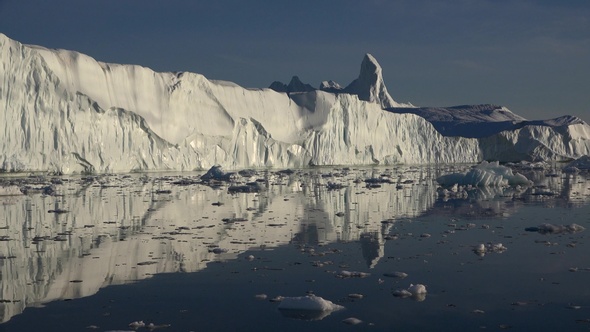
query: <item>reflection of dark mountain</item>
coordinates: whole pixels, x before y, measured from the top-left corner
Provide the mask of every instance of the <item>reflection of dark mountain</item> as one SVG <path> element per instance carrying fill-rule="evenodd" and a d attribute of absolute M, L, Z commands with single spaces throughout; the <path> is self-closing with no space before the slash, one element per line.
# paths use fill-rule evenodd
<path fill-rule="evenodd" d="M 369 268 L 375 267 L 380 259 L 384 254 L 384 240 L 379 232 L 371 232 L 369 233 L 362 233 L 360 237 L 360 242 L 363 256 Z"/>
<path fill-rule="evenodd" d="M 319 242 L 318 226 L 314 224 L 310 224 L 308 225 L 302 225 L 301 230 L 293 236 L 292 240 L 294 243 L 309 244 L 318 244 Z"/>

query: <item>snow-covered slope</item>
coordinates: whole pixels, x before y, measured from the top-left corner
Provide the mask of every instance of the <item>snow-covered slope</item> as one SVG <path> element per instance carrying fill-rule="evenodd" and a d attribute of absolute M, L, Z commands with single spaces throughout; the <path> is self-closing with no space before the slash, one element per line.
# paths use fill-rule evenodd
<path fill-rule="evenodd" d="M 216 163 L 228 168 L 255 167 L 299 167 L 309 165 L 341 164 L 475 162 L 485 159 L 495 159 L 496 154 L 505 155 L 505 150 L 497 151 L 476 139 L 442 136 L 425 118 L 412 114 L 395 114 L 382 108 L 405 106 L 395 102 L 388 93 L 383 82 L 381 67 L 371 55 L 365 56 L 358 78 L 340 93 L 336 94 L 318 90 L 289 94 L 268 89 L 246 89 L 230 82 L 213 81 L 195 73 L 158 73 L 140 66 L 101 63 L 81 53 L 24 45 L 0 34 L 0 107 L 5 111 L 0 114 L 0 168 L 4 171 L 117 172 L 160 169 L 185 170 L 208 168 Z M 573 158 L 588 153 L 588 125 L 581 123 L 573 136 L 567 126 L 557 133 L 535 129 L 533 134 L 523 128 L 514 136 L 514 131 L 497 138 L 509 149 L 518 148 L 527 158 L 550 157 L 554 159 Z M 553 141 L 541 154 L 534 145 L 539 139 Z"/>
<path fill-rule="evenodd" d="M 565 128 L 572 125 L 585 124 L 582 120 L 576 117 L 567 115 L 559 117 L 554 119 L 529 121 L 522 117 L 513 113 L 505 107 L 487 104 L 481 105 L 465 105 L 449 107 L 416 107 L 412 108 L 402 107 L 398 107 L 388 108 L 387 110 L 395 113 L 404 114 L 409 113 L 419 115 L 434 125 L 439 132 L 446 136 L 458 136 L 476 138 L 480 138 L 494 135 L 504 131 L 511 131 L 520 129 L 527 126 L 545 126 L 555 128 Z"/>

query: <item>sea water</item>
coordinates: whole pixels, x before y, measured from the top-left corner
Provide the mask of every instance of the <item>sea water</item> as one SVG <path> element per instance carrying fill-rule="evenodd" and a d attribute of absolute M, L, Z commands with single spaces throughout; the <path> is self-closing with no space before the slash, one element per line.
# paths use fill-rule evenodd
<path fill-rule="evenodd" d="M 416 330 L 445 331 L 487 329 L 551 330 L 587 330 L 590 326 L 590 288 L 586 287 L 590 269 L 587 235 L 590 219 L 590 183 L 588 174 L 564 174 L 557 169 L 520 171 L 533 182 L 532 186 L 467 188 L 461 196 L 442 195 L 436 179 L 442 175 L 469 168 L 463 164 L 433 167 L 315 168 L 289 172 L 255 171 L 238 178 L 238 183 L 199 181 L 202 173 L 5 177 L 1 185 L 25 188 L 26 195 L 0 196 L 1 331 L 155 330 L 170 331 L 313 331 L 351 328 L 371 331 Z M 228 190 L 257 182 L 256 192 Z M 289 299 L 288 310 L 280 307 L 283 299 Z M 555 226 L 550 232 L 542 231 L 545 224 Z"/>

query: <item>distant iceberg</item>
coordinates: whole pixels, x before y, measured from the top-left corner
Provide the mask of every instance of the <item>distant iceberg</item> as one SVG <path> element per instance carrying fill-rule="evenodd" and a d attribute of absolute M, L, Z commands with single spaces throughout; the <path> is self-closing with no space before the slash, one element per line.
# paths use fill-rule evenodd
<path fill-rule="evenodd" d="M 475 163 L 484 160 L 508 161 L 571 160 L 590 154 L 590 126 L 577 118 L 569 117 L 543 122 L 527 121 L 504 108 L 478 105 L 455 108 L 421 108 L 394 100 L 385 86 L 380 65 L 370 53 L 364 56 L 358 78 L 344 88 L 334 82 L 326 82 L 316 89 L 294 77 L 288 86 L 277 82 L 274 89 L 247 89 L 231 82 L 209 80 L 200 74 L 181 72 L 158 73 L 141 66 L 103 63 L 77 52 L 24 45 L 0 33 L 0 107 L 5 110 L 0 115 L 0 122 L 8 125 L 0 133 L 0 172 L 48 171 L 58 173 L 95 173 L 155 170 L 206 170 L 217 164 L 229 170 L 256 167 L 288 168 L 315 165 L 369 165 L 453 163 Z M 467 135 L 464 128 L 480 128 L 486 135 Z"/>
<path fill-rule="evenodd" d="M 509 168 L 501 165 L 497 162 L 489 162 L 483 161 L 483 162 L 465 173 L 454 173 L 442 176 L 436 179 L 440 185 L 447 187 L 455 185 L 481 187 L 497 187 L 506 186 L 529 185 L 533 183 L 523 175 L 519 173 L 515 173 Z"/>

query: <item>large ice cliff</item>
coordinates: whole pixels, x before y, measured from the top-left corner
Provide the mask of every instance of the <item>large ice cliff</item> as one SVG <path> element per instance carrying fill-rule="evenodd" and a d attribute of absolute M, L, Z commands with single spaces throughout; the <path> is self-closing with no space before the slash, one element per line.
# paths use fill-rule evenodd
<path fill-rule="evenodd" d="M 380 65 L 370 54 L 365 56 L 358 79 L 340 91 L 277 92 L 271 89 L 247 89 L 230 82 L 209 80 L 201 75 L 187 72 L 159 73 L 140 66 L 103 63 L 77 52 L 24 45 L 0 33 L 0 125 L 0 169 L 5 172 L 22 171 L 48 171 L 64 173 L 87 172 L 121 172 L 145 170 L 190 170 L 208 168 L 215 164 L 230 168 L 255 167 L 298 167 L 312 165 L 477 162 L 484 159 L 501 161 L 550 159 L 555 160 L 570 159 L 590 154 L 590 127 L 583 122 L 522 123 L 484 137 L 462 137 L 438 131 L 424 114 L 400 114 L 399 109 L 414 109 L 413 105 L 396 103 L 386 90 Z"/>

